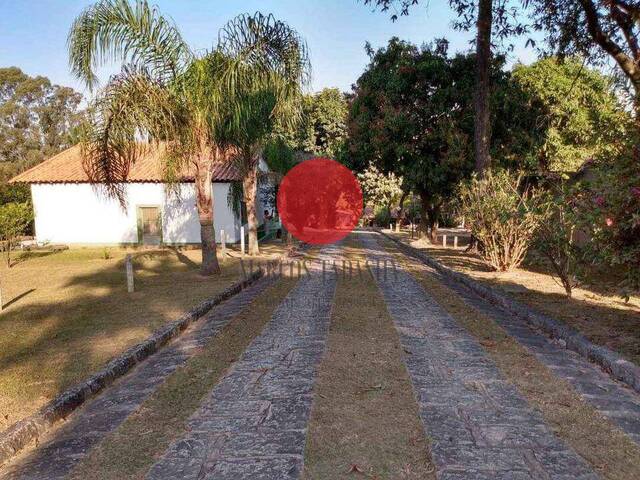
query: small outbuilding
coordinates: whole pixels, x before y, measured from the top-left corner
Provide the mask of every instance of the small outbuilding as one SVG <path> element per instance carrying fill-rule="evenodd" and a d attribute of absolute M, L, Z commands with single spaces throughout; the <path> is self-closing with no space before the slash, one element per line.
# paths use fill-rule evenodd
<path fill-rule="evenodd" d="M 118 201 L 105 195 L 99 184 L 91 182 L 83 167 L 83 160 L 80 146 L 76 145 L 54 156 L 13 178 L 11 183 L 30 183 L 35 219 L 35 233 L 38 243 L 61 243 L 73 245 L 167 244 L 172 245 L 200 244 L 200 225 L 196 208 L 194 177 L 189 171 L 184 172 L 172 190 L 164 180 L 161 155 L 158 148 L 147 148 L 131 167 L 125 187 L 126 209 L 122 208 Z M 226 242 L 232 243 L 240 241 L 241 214 L 231 207 L 229 199 L 232 183 L 242 181 L 239 170 L 230 157 L 213 165 L 212 188 L 214 203 L 214 225 L 217 241 L 221 242 L 220 231 L 224 231 Z M 262 201 L 258 199 L 257 212 L 263 213 Z"/>

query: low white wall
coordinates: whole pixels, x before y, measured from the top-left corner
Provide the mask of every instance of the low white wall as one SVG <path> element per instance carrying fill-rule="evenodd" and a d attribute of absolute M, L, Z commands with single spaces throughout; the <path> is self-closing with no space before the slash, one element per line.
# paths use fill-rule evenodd
<path fill-rule="evenodd" d="M 137 219 L 137 206 L 160 206 L 162 214 L 163 242 L 179 244 L 200 242 L 200 228 L 195 203 L 195 190 L 193 184 L 179 184 L 179 195 L 168 193 L 163 184 L 151 183 L 132 183 L 126 185 L 127 205 L 126 211 L 114 200 L 97 191 L 89 184 L 32 184 L 31 188 L 35 214 L 35 231 L 37 240 L 56 243 L 79 244 L 114 244 L 138 242 Z M 227 243 L 239 241 L 239 220 L 228 205 L 227 198 L 230 183 L 214 183 L 212 187 L 214 199 L 214 226 L 216 230 L 216 239 L 220 242 L 220 230 L 224 229 Z"/>

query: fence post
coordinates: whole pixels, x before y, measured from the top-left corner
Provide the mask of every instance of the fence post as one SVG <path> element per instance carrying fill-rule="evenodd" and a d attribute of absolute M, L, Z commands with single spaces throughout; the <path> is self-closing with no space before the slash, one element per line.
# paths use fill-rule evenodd
<path fill-rule="evenodd" d="M 241 251 L 241 255 L 244 256 L 245 254 L 245 233 L 244 226 L 241 226 L 240 229 L 240 235 Z"/>
<path fill-rule="evenodd" d="M 396 222 L 396 233 L 399 233 L 400 231 L 400 221 Z"/>
<path fill-rule="evenodd" d="M 224 264 L 226 257 L 226 244 L 225 233 L 223 229 L 222 228 L 220 232 L 221 238 L 222 260 Z"/>
<path fill-rule="evenodd" d="M 127 289 L 128 293 L 134 292 L 134 274 L 131 254 L 127 254 L 125 260 L 126 271 L 127 285 Z"/>
<path fill-rule="evenodd" d="M 458 236 L 454 236 L 454 248 L 458 248 Z"/>
<path fill-rule="evenodd" d="M 443 234 L 442 239 L 442 246 L 445 247 L 447 246 L 447 235 L 445 234 Z"/>

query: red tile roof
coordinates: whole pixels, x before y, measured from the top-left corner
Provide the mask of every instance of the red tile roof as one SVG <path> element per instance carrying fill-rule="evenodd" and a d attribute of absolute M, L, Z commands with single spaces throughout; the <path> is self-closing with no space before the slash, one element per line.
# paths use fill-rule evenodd
<path fill-rule="evenodd" d="M 46 160 L 11 179 L 10 183 L 90 183 L 89 178 L 83 167 L 83 160 L 80 146 L 76 145 Z M 161 151 L 162 147 L 158 148 L 148 148 L 144 155 L 141 155 L 131 167 L 127 178 L 129 182 L 135 183 L 150 182 L 164 182 Z M 214 163 L 213 178 L 214 182 L 238 181 L 242 179 L 240 172 L 231 158 L 231 152 L 226 157 L 226 161 Z M 191 168 L 186 168 L 181 177 L 182 182 L 193 182 L 193 173 Z"/>

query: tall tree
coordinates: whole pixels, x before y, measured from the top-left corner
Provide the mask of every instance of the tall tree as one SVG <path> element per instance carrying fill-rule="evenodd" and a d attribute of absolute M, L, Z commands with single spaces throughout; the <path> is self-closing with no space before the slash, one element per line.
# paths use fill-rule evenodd
<path fill-rule="evenodd" d="M 21 185 L 9 185 L 5 183 L 10 177 L 71 145 L 74 141 L 81 115 L 78 108 L 81 101 L 81 95 L 70 88 L 52 84 L 48 78 L 40 76 L 32 77 L 26 74 L 16 67 L 0 68 L 0 204 L 12 201 L 25 202 L 29 196 L 28 187 Z"/>
<path fill-rule="evenodd" d="M 474 135 L 475 157 L 475 167 L 477 172 L 481 174 L 491 166 L 490 147 L 490 118 L 489 101 L 491 84 L 490 83 L 491 45 L 492 17 L 492 0 L 479 0 L 477 23 L 476 54 L 476 81 L 475 104 L 475 128 Z"/>
<path fill-rule="evenodd" d="M 85 165 L 91 179 L 105 185 L 109 193 L 125 203 L 123 187 L 131 165 L 145 148 L 138 141 L 143 137 L 152 142 L 164 142 L 162 152 L 167 180 L 176 181 L 181 171 L 193 171 L 196 195 L 196 203 L 201 229 L 202 257 L 201 274 L 206 275 L 219 273 L 213 224 L 212 169 L 232 144 L 232 126 L 242 124 L 246 111 L 228 101 L 249 85 L 258 91 L 260 83 L 269 78 L 272 62 L 285 55 L 288 44 L 281 40 L 289 32 L 278 28 L 263 28 L 271 18 L 257 13 L 250 21 L 234 20 L 239 29 L 237 39 L 246 43 L 232 47 L 223 43 L 225 36 L 221 34 L 219 44 L 214 50 L 194 53 L 183 39 L 177 27 L 144 0 L 131 4 L 126 0 L 102 0 L 86 9 L 75 21 L 71 29 L 68 42 L 71 71 L 91 88 L 98 84 L 94 69 L 105 62 L 120 61 L 123 65 L 121 73 L 113 77 L 92 104 L 92 118 L 83 143 Z"/>
<path fill-rule="evenodd" d="M 267 72 L 260 63 L 257 68 L 251 64 L 247 65 L 245 74 L 249 81 L 242 85 L 237 85 L 227 100 L 233 107 L 232 113 L 239 121 L 227 123 L 230 127 L 229 139 L 238 150 L 237 161 L 243 176 L 243 192 L 248 224 L 248 254 L 253 255 L 259 254 L 257 229 L 258 225 L 256 206 L 259 161 L 274 129 L 279 125 L 293 128 L 299 121 L 303 86 L 307 84 L 310 77 L 310 65 L 305 42 L 292 28 L 271 16 L 266 17 L 259 14 L 252 17 L 241 16 L 228 23 L 221 33 L 221 41 L 225 54 L 233 58 L 241 56 L 249 49 L 260 54 L 271 57 Z M 278 53 L 262 41 L 265 36 L 281 39 Z"/>
<path fill-rule="evenodd" d="M 475 161 L 476 172 L 481 173 L 491 165 L 490 147 L 491 139 L 491 117 L 490 106 L 491 86 L 492 42 L 494 38 L 501 40 L 524 33 L 527 29 L 526 25 L 519 22 L 517 8 L 510 4 L 509 0 L 471 0 L 449 0 L 450 7 L 458 14 L 458 20 L 453 21 L 453 25 L 456 29 L 468 31 L 475 25 L 476 29 L 476 66 L 474 143 Z M 365 3 L 379 7 L 384 11 L 395 10 L 390 19 L 396 21 L 399 15 L 408 15 L 411 7 L 419 4 L 419 0 L 365 0 Z"/>
<path fill-rule="evenodd" d="M 436 235 L 441 205 L 453 191 L 458 181 L 472 170 L 468 138 L 472 135 L 472 126 L 467 120 L 472 114 L 473 83 L 466 80 L 473 77 L 474 59 L 467 57 L 447 58 L 447 41 L 441 40 L 422 49 L 393 38 L 386 47 L 375 52 L 369 50 L 371 62 L 357 82 L 350 114 L 350 130 L 349 153 L 353 158 L 354 165 L 363 164 L 368 160 L 374 162 L 386 172 L 393 172 L 404 179 L 422 199 L 422 233 L 431 232 L 432 238 Z"/>

